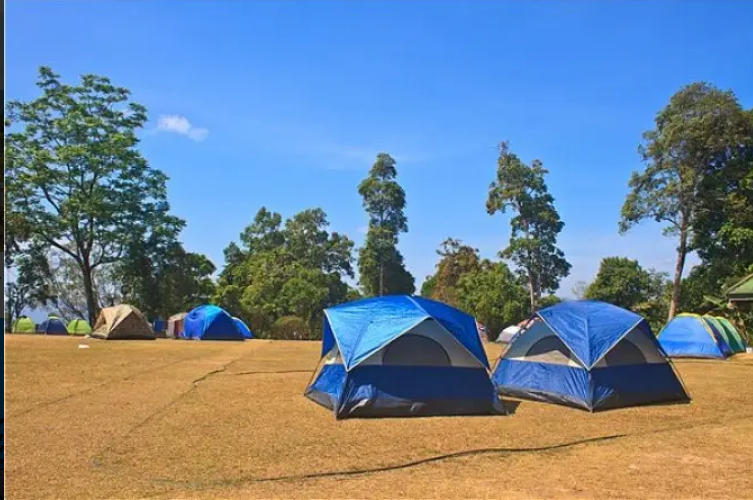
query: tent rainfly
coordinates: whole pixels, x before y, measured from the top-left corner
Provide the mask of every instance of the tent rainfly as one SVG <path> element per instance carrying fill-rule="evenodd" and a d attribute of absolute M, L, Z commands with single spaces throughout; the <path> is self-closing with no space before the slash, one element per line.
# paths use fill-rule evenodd
<path fill-rule="evenodd" d="M 106 308 L 101 311 L 93 329 L 91 337 L 106 340 L 151 340 L 155 339 L 155 335 L 145 316 L 136 308 L 130 305 L 123 304 Z"/>

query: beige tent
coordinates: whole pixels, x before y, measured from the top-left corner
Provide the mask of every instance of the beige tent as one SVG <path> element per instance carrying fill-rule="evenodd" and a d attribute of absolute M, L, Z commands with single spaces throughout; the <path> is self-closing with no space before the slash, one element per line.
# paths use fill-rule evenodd
<path fill-rule="evenodd" d="M 178 338 L 183 338 L 184 334 L 184 323 L 187 313 L 183 312 L 169 317 L 167 323 L 166 337 L 175 339 Z"/>
<path fill-rule="evenodd" d="M 155 334 L 145 317 L 137 308 L 129 305 L 122 304 L 117 306 L 105 308 L 101 311 L 92 331 L 91 336 L 95 338 L 112 340 L 133 339 L 155 339 Z"/>

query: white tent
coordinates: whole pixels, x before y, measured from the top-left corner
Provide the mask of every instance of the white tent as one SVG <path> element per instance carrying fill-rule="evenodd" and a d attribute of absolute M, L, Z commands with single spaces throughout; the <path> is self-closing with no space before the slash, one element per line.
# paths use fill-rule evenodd
<path fill-rule="evenodd" d="M 521 328 L 515 325 L 512 325 L 507 327 L 501 332 L 496 341 L 500 343 L 509 343 L 513 336 L 519 332 Z"/>

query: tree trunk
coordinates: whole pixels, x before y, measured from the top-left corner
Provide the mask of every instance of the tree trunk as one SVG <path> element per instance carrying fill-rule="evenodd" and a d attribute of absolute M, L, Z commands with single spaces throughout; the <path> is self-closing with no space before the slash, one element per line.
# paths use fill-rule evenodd
<path fill-rule="evenodd" d="M 92 272 L 91 268 L 87 262 L 85 262 L 80 265 L 84 282 L 84 287 L 86 298 L 88 314 L 88 318 L 90 325 L 94 325 L 96 321 L 98 313 L 98 308 L 96 300 L 92 277 Z"/>
<path fill-rule="evenodd" d="M 669 309 L 668 321 L 672 320 L 676 314 L 679 300 L 682 276 L 685 261 L 687 252 L 687 225 L 683 219 L 680 232 L 680 242 L 677 251 L 677 259 L 674 279 L 673 284 L 672 296 Z"/>
<path fill-rule="evenodd" d="M 531 273 L 529 271 L 529 276 L 528 281 L 530 297 L 531 309 L 531 314 L 535 313 L 537 305 L 537 296 L 534 285 L 534 281 Z"/>
<path fill-rule="evenodd" d="M 384 266 L 381 262 L 380 264 L 380 268 L 379 285 L 379 296 L 382 296 L 384 291 Z"/>

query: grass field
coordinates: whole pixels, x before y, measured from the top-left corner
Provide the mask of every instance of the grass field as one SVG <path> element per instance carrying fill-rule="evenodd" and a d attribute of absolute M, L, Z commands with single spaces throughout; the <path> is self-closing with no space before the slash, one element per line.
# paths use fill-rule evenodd
<path fill-rule="evenodd" d="M 542 403 L 508 401 L 514 412 L 511 416 L 348 420 L 336 421 L 333 415 L 301 395 L 318 361 L 319 343 L 257 340 L 243 343 L 156 341 L 107 342 L 63 337 L 5 336 L 5 490 L 8 498 L 404 498 L 529 498 L 533 497 L 624 498 L 753 498 L 753 355 L 739 355 L 729 362 L 681 361 L 676 364 L 694 400 L 692 404 L 632 408 L 593 414 Z M 499 353 L 499 346 L 487 346 L 491 360 Z"/>

